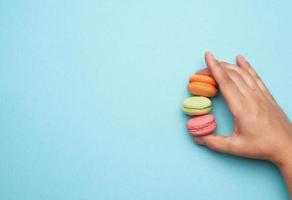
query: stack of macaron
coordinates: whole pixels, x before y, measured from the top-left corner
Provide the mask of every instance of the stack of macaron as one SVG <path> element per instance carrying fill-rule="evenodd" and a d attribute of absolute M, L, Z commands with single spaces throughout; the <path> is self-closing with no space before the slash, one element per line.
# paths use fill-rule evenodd
<path fill-rule="evenodd" d="M 217 84 L 215 80 L 210 76 L 196 73 L 190 77 L 188 86 L 188 90 L 193 96 L 187 98 L 183 101 L 183 105 L 182 109 L 184 113 L 192 117 L 192 118 L 187 121 L 187 127 L 190 133 L 195 136 L 201 136 L 206 135 L 213 132 L 217 127 L 214 116 L 208 113 L 212 110 L 212 103 L 209 97 L 214 97 L 217 92 Z"/>

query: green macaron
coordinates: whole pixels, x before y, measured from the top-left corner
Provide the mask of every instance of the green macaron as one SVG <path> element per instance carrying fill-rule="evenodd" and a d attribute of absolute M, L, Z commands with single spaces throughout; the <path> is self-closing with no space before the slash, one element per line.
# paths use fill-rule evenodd
<path fill-rule="evenodd" d="M 183 104 L 182 109 L 185 114 L 192 116 L 197 115 L 201 115 L 206 114 L 210 112 L 212 108 L 212 104 L 211 100 L 205 97 L 199 96 L 195 96 L 187 98 L 183 101 Z"/>

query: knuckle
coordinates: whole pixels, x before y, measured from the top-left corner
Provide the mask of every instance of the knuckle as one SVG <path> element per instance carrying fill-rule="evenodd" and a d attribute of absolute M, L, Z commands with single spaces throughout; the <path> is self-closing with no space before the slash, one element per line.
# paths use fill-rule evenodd
<path fill-rule="evenodd" d="M 234 69 L 230 69 L 229 71 L 228 69 L 228 74 L 233 77 L 238 77 L 240 73 L 236 70 Z"/>
<path fill-rule="evenodd" d="M 228 67 L 230 64 L 226 62 L 222 61 L 220 61 L 219 64 L 224 67 Z"/>
<path fill-rule="evenodd" d="M 240 74 L 244 74 L 244 70 L 242 68 L 238 67 L 234 67 L 234 71 L 235 71 Z"/>
<path fill-rule="evenodd" d="M 251 89 L 253 93 L 258 90 L 258 87 L 256 83 L 251 81 L 249 84 L 249 88 Z"/>
<path fill-rule="evenodd" d="M 216 151 L 220 151 L 218 152 L 222 151 L 221 147 L 218 143 L 214 142 L 215 143 L 210 143 L 208 147 L 213 150 Z"/>
<path fill-rule="evenodd" d="M 227 87 L 231 85 L 232 84 L 232 80 L 226 75 L 222 81 L 221 84 L 223 87 Z"/>
<path fill-rule="evenodd" d="M 213 150 L 215 151 L 222 152 L 229 152 L 230 147 L 229 144 L 221 140 L 215 139 L 217 140 L 214 140 L 210 141 L 208 147 Z"/>
<path fill-rule="evenodd" d="M 253 76 L 256 81 L 260 81 L 261 80 L 259 76 L 254 69 L 250 68 L 249 67 L 249 71 Z"/>

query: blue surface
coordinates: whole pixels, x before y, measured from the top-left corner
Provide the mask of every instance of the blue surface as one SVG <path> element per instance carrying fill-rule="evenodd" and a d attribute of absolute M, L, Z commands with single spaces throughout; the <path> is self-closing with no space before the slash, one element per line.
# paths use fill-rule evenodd
<path fill-rule="evenodd" d="M 145 1 L 81 0 L 48 0 L 44 1 L 30 0 L 0 0 L 0 92 L 0 200 L 32 200 L 97 199 L 102 200 L 127 199 L 144 200 L 229 199 L 245 200 L 260 199 L 288 199 L 288 194 L 279 171 L 268 162 L 251 160 L 215 153 L 194 144 L 185 127 L 187 117 L 182 114 L 180 108 L 182 100 L 188 96 L 186 85 L 189 75 L 204 65 L 203 52 L 210 49 L 218 58 L 233 62 L 237 53 L 245 55 L 255 67 L 291 119 L 292 115 L 291 93 L 286 92 L 292 85 L 291 61 L 292 47 L 292 28 L 291 1 L 210 1 L 185 1 L 149 0 Z M 222 97 L 214 98 L 214 112 L 219 124 L 218 132 L 228 134 L 232 129 L 232 119 Z"/>

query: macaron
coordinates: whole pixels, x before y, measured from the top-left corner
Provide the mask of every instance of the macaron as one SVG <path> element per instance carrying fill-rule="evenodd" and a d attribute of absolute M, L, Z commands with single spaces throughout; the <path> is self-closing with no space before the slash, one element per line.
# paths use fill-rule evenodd
<path fill-rule="evenodd" d="M 190 77 L 188 87 L 189 92 L 193 94 L 194 95 L 209 97 L 212 97 L 216 95 L 217 91 L 217 84 L 215 80 L 210 76 L 198 74 L 195 74 Z"/>
<path fill-rule="evenodd" d="M 185 114 L 192 116 L 197 115 L 201 115 L 206 114 L 210 112 L 212 107 L 212 103 L 211 100 L 205 97 L 199 96 L 192 96 L 194 97 L 189 97 L 184 100 L 183 103 L 182 109 Z"/>
<path fill-rule="evenodd" d="M 201 136 L 206 135 L 213 132 L 216 128 L 217 127 L 214 116 L 210 114 L 206 114 L 208 115 L 197 116 L 199 117 L 194 117 L 187 121 L 187 126 L 188 130 L 192 135 L 197 136 Z"/>

